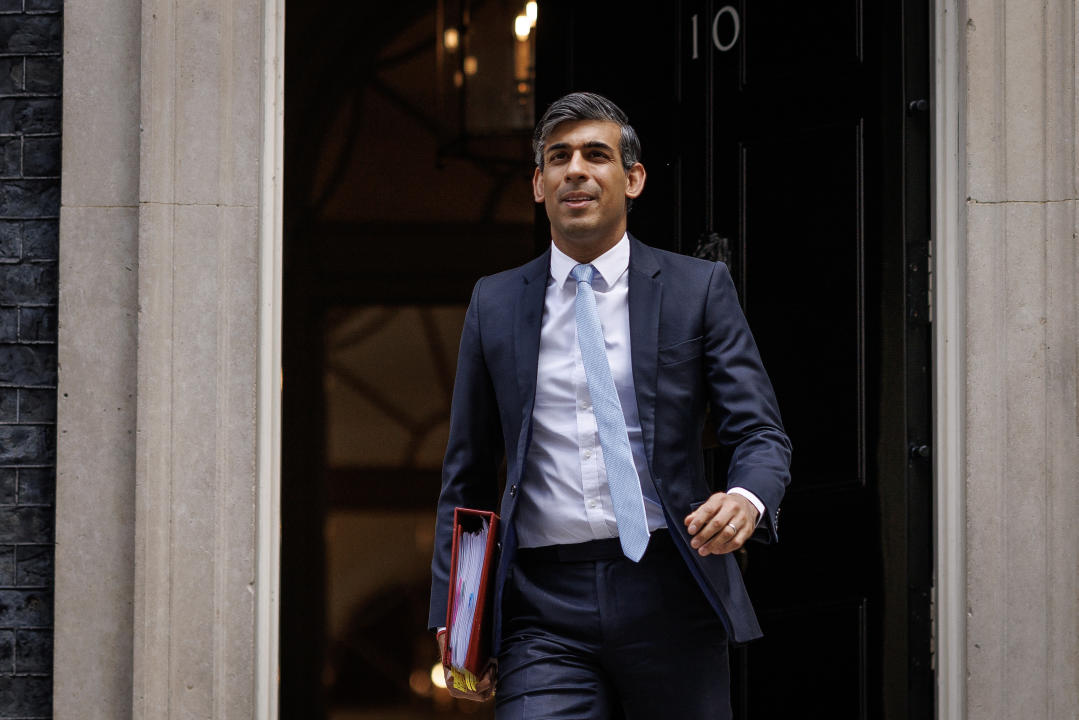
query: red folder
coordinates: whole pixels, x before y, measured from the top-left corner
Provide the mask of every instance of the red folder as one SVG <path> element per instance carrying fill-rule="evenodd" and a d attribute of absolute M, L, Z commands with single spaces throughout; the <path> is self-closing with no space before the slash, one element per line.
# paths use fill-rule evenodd
<path fill-rule="evenodd" d="M 445 663 L 450 676 L 460 689 L 474 690 L 476 681 L 487 668 L 490 661 L 492 595 L 497 562 L 496 553 L 499 517 L 496 513 L 459 507 L 455 510 L 447 608 Z M 484 551 L 478 591 L 472 613 L 473 620 L 463 667 L 452 666 L 455 607 L 459 550 L 463 533 L 479 532 L 484 519 L 489 523 Z"/>

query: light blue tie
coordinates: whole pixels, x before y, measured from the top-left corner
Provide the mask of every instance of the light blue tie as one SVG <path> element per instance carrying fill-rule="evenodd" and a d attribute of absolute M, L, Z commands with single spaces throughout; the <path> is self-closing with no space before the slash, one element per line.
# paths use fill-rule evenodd
<path fill-rule="evenodd" d="M 577 283 L 575 306 L 578 340 L 601 445 L 622 548 L 625 556 L 637 563 L 643 555 L 650 539 L 639 477 L 633 462 L 625 420 L 607 357 L 602 328 L 598 314 L 595 295 L 591 284 L 594 271 L 593 265 L 578 264 L 571 272 Z"/>

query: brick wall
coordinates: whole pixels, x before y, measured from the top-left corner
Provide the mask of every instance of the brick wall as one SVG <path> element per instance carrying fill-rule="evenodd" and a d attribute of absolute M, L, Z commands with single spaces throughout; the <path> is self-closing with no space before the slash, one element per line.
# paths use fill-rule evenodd
<path fill-rule="evenodd" d="M 0 718 L 51 718 L 53 539 L 54 515 L 57 349 L 57 266 L 60 181 L 61 0 L 0 0 Z"/>

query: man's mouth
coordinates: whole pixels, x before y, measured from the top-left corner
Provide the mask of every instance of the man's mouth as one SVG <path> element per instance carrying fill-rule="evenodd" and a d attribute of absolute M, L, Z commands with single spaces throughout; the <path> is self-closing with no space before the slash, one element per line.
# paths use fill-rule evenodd
<path fill-rule="evenodd" d="M 595 199 L 592 195 L 585 193 L 574 192 L 572 193 L 568 193 L 561 198 L 561 202 L 571 208 L 579 208 L 584 207 Z"/>

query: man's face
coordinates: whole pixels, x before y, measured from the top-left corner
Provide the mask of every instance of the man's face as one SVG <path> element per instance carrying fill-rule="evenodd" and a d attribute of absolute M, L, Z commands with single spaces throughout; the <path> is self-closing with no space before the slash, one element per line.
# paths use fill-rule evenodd
<path fill-rule="evenodd" d="M 544 203 L 551 224 L 554 241 L 564 252 L 571 248 L 581 251 L 597 250 L 601 252 L 616 244 L 626 230 L 626 199 L 639 197 L 644 185 L 645 173 L 643 165 L 637 163 L 627 172 L 623 167 L 619 146 L 621 135 L 620 127 L 615 122 L 590 120 L 562 122 L 552 131 L 543 150 L 544 168 L 535 170 L 533 184 L 535 201 Z"/>

